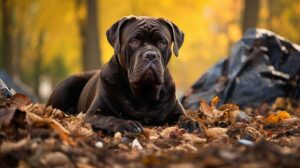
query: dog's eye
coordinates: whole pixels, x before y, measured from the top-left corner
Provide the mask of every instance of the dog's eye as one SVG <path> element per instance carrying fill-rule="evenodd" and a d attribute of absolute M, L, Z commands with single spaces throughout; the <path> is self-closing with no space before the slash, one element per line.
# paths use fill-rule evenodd
<path fill-rule="evenodd" d="M 130 40 L 129 44 L 132 46 L 136 47 L 140 45 L 142 42 L 141 40 L 137 39 L 133 39 L 131 40 Z"/>
<path fill-rule="evenodd" d="M 158 46 L 163 47 L 168 43 L 164 40 L 160 40 L 158 41 L 157 42 Z"/>

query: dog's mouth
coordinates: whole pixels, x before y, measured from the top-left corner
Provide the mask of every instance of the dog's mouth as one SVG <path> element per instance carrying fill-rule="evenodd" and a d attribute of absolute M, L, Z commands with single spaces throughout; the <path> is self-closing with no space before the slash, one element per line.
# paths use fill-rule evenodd
<path fill-rule="evenodd" d="M 130 82 L 131 91 L 135 96 L 140 97 L 147 100 L 157 100 L 159 99 L 159 95 L 162 83 L 162 81 L 161 76 L 159 76 L 153 67 L 154 66 L 150 64 L 144 69 L 142 74 L 139 80 L 133 81 Z"/>
<path fill-rule="evenodd" d="M 141 81 L 146 82 L 154 82 L 154 80 L 156 84 L 161 84 L 160 75 L 156 70 L 155 72 L 155 65 L 153 63 L 149 63 L 145 69 L 143 74 L 141 78 Z"/>
<path fill-rule="evenodd" d="M 162 68 L 158 65 L 154 63 L 146 63 L 142 68 L 138 68 L 138 67 L 134 70 L 133 70 L 132 74 L 129 74 L 129 80 L 131 84 L 136 85 L 142 85 L 140 84 L 147 85 L 160 85 L 163 83 L 163 79 Z"/>

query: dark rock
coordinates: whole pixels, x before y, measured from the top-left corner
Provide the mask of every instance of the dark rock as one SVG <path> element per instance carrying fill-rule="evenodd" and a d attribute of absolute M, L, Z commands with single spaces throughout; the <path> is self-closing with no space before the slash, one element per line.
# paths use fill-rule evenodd
<path fill-rule="evenodd" d="M 194 110 L 199 108 L 199 100 L 203 99 L 207 101 L 218 95 L 221 99 L 220 105 L 226 103 L 232 103 L 237 104 L 242 107 L 258 107 L 261 103 L 265 102 L 269 104 L 274 102 L 277 97 L 287 97 L 299 100 L 300 98 L 300 84 L 299 80 L 300 68 L 300 46 L 290 42 L 282 37 L 270 31 L 262 29 L 249 29 L 244 35 L 242 39 L 235 44 L 232 48 L 229 57 L 220 61 L 203 75 L 191 88 L 193 90 L 191 94 L 182 98 L 183 104 L 185 108 L 192 109 Z"/>

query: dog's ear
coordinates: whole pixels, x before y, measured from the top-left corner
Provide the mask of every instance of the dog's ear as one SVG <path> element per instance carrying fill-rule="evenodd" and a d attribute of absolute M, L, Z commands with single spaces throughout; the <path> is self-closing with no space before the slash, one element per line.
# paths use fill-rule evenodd
<path fill-rule="evenodd" d="M 176 25 L 172 22 L 168 20 L 163 18 L 158 18 L 162 21 L 166 24 L 167 24 L 167 25 L 171 31 L 172 35 L 172 39 L 174 43 L 173 47 L 173 51 L 176 57 L 177 56 L 180 54 L 178 52 L 184 41 L 184 33 L 179 29 L 177 25 Z"/>
<path fill-rule="evenodd" d="M 130 20 L 134 18 L 134 16 L 128 16 L 124 17 L 115 23 L 108 29 L 106 33 L 107 39 L 110 44 L 114 49 L 114 53 L 117 55 L 120 51 L 120 38 L 122 30 L 122 29 L 126 23 Z"/>

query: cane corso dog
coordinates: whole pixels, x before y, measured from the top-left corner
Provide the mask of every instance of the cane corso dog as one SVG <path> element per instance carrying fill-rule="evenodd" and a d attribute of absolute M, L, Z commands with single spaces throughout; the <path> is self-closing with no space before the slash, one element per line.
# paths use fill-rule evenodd
<path fill-rule="evenodd" d="M 114 54 L 108 63 L 100 70 L 86 72 L 69 76 L 58 84 L 46 105 L 60 109 L 70 114 L 75 114 L 81 112 L 86 113 L 85 120 L 92 125 L 93 130 L 102 130 L 108 134 L 129 132 L 138 133 L 143 132 L 143 125 L 155 125 L 170 124 L 178 122 L 180 126 L 190 132 L 198 131 L 200 127 L 198 123 L 187 116 L 175 94 L 175 86 L 167 66 L 173 51 L 174 55 L 178 56 L 178 51 L 182 45 L 184 40 L 184 34 L 176 25 L 167 19 L 141 16 L 129 16 L 121 19 L 112 25 L 106 33 L 108 41 L 114 49 Z"/>

